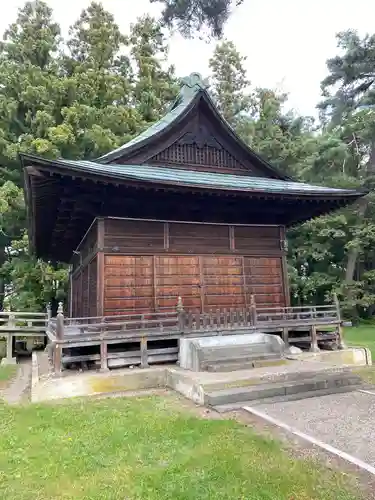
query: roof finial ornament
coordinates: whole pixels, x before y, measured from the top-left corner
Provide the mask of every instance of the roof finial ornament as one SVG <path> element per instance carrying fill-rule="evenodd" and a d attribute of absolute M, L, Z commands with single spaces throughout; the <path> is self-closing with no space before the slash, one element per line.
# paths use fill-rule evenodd
<path fill-rule="evenodd" d="M 196 93 L 200 90 L 206 90 L 210 87 L 207 79 L 203 79 L 200 73 L 194 72 L 188 76 L 181 79 L 182 85 L 181 92 L 184 97 L 186 97 Z"/>

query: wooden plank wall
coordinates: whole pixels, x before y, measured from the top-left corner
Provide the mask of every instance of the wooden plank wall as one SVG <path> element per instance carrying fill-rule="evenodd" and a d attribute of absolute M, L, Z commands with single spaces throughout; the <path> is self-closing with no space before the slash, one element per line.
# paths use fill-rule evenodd
<path fill-rule="evenodd" d="M 72 289 L 70 292 L 72 296 L 72 306 L 71 317 L 80 317 L 97 316 L 97 310 L 98 276 L 97 268 L 98 264 L 97 252 L 98 248 L 97 243 L 97 223 L 95 222 L 91 227 L 72 258 L 72 263 L 73 267 L 72 274 Z"/>
<path fill-rule="evenodd" d="M 182 297 L 185 308 L 193 310 L 206 310 L 218 308 L 243 307 L 250 303 L 250 296 L 254 293 L 258 307 L 285 305 L 287 301 L 283 261 L 284 254 L 280 244 L 281 228 L 276 227 L 232 226 L 135 221 L 123 219 L 106 219 L 104 234 L 104 314 L 108 315 L 130 311 L 141 312 L 171 310 L 176 306 L 178 296 Z"/>

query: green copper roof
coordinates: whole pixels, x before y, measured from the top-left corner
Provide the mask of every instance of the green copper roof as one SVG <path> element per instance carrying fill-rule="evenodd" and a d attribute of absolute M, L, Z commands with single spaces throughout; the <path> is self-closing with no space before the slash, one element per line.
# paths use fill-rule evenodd
<path fill-rule="evenodd" d="M 134 138 L 130 141 L 116 149 L 98 158 L 98 162 L 104 161 L 119 153 L 125 153 L 128 149 L 157 134 L 163 131 L 181 115 L 182 115 L 194 99 L 199 91 L 208 89 L 208 85 L 206 81 L 204 81 L 199 73 L 192 73 L 189 77 L 182 78 L 182 86 L 179 95 L 165 116 L 147 129 L 139 135 Z"/>
<path fill-rule="evenodd" d="M 126 180 L 135 180 L 153 183 L 211 189 L 232 190 L 246 192 L 257 192 L 279 194 L 286 194 L 327 195 L 358 195 L 358 191 L 319 186 L 303 183 L 258 177 L 185 170 L 145 165 L 102 164 L 88 161 L 54 160 L 51 164 L 79 172 Z"/>

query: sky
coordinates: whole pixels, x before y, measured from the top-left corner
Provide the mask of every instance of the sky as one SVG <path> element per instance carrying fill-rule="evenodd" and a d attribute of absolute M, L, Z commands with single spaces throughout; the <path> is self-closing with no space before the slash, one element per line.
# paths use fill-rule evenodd
<path fill-rule="evenodd" d="M 247 57 L 245 65 L 252 85 L 274 88 L 289 94 L 288 107 L 303 115 L 316 115 L 315 107 L 320 97 L 320 81 L 327 75 L 326 60 L 339 52 L 336 46 L 336 33 L 348 29 L 355 29 L 362 35 L 374 32 L 375 4 L 374 0 L 314 0 L 313 2 L 297 0 L 244 0 L 243 4 L 235 9 L 225 29 L 225 37 L 234 42 L 241 54 Z M 216 44 L 197 39 L 191 40 L 183 39 L 177 32 L 170 37 L 169 62 L 175 65 L 178 76 L 185 76 L 193 72 L 199 72 L 205 76 L 209 75 L 208 62 Z M 157 16 L 161 8 L 156 4 L 150 4 L 148 0 L 102 0 L 103 6 L 115 16 L 116 21 L 124 32 L 128 31 L 130 24 L 143 14 L 148 13 Z M 83 9 L 89 5 L 90 0 L 46 0 L 53 9 L 55 20 L 59 22 L 65 33 Z M 24 0 L 2 0 L 1 5 L 0 32 L 4 31 L 9 24 L 15 20 L 18 8 L 22 7 Z"/>

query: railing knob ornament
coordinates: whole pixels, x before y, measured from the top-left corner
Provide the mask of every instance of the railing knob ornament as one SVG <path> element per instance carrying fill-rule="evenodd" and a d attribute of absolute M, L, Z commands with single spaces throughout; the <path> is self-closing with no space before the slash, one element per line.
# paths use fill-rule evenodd
<path fill-rule="evenodd" d="M 58 306 L 57 313 L 59 314 L 63 314 L 63 302 L 60 301 L 58 304 Z"/>
<path fill-rule="evenodd" d="M 181 296 L 179 296 L 178 299 L 177 306 L 176 308 L 178 313 L 182 313 L 184 310 L 183 304 Z"/>

